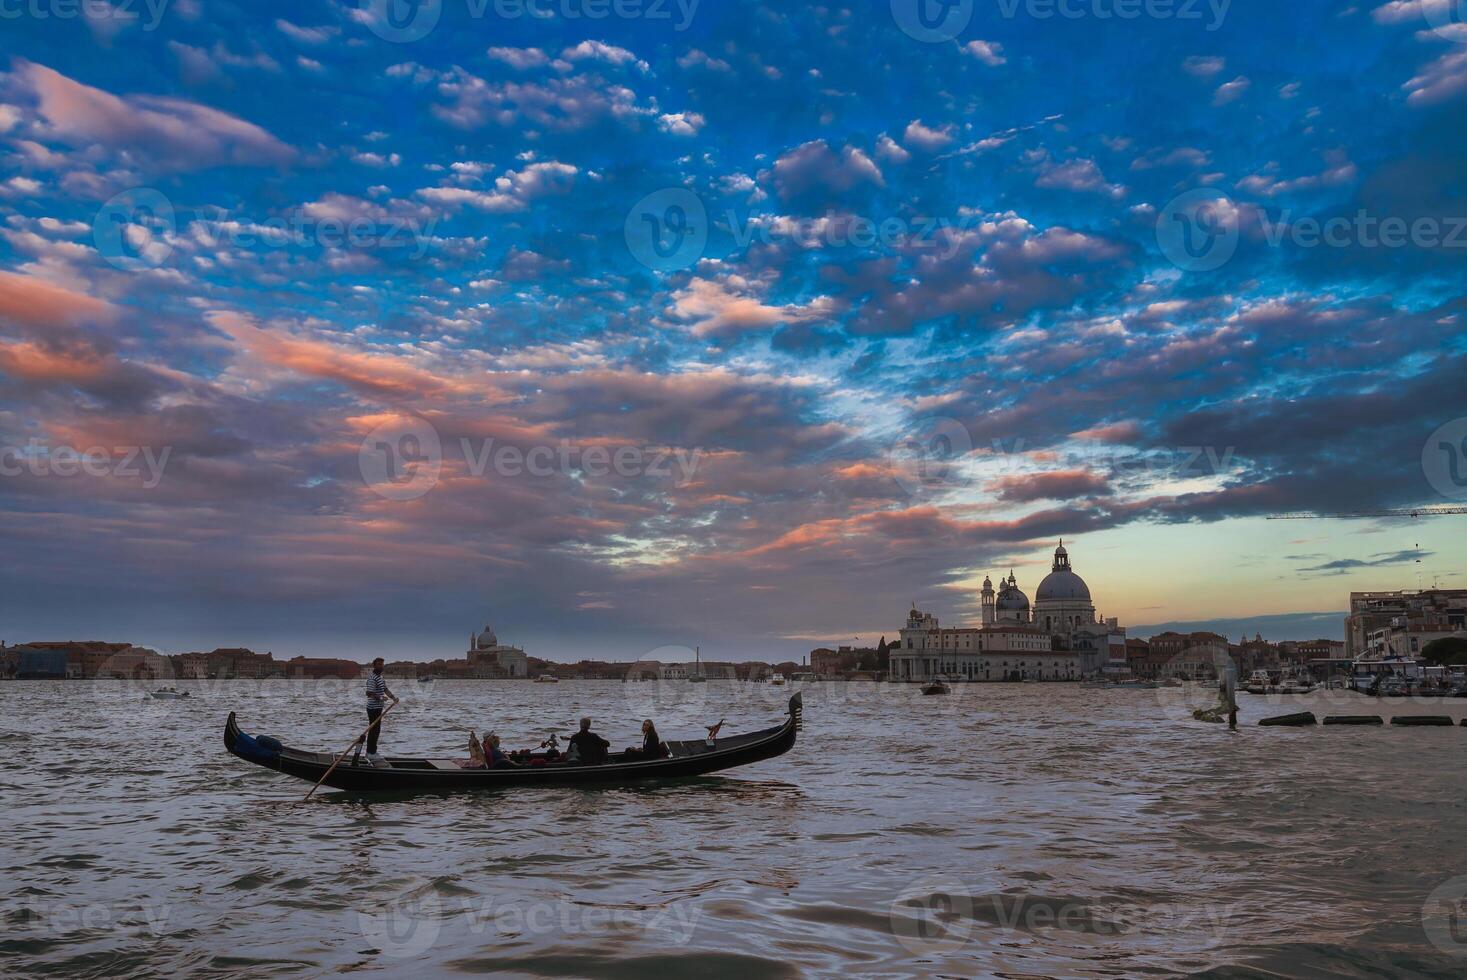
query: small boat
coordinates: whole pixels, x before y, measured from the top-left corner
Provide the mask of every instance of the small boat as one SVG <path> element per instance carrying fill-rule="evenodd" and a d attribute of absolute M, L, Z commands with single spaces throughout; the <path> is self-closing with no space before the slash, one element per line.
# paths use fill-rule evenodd
<path fill-rule="evenodd" d="M 1252 672 L 1244 688 L 1247 693 L 1260 695 L 1268 693 L 1272 686 L 1271 678 L 1267 669 L 1257 669 Z"/>
<path fill-rule="evenodd" d="M 695 660 L 696 664 L 694 673 L 688 677 L 689 683 L 706 683 L 707 678 L 702 674 L 701 665 L 700 648 L 695 648 Z"/>
<path fill-rule="evenodd" d="M 372 764 L 364 757 L 300 750 L 283 745 L 276 738 L 247 734 L 238 727 L 235 712 L 229 714 L 224 731 L 224 745 L 231 754 L 251 763 L 312 783 L 325 779 L 324 786 L 360 792 L 400 792 L 491 789 L 518 786 L 559 786 L 593 784 L 622 784 L 654 779 L 705 775 L 777 757 L 793 748 L 802 725 L 802 696 L 798 692 L 789 699 L 786 719 L 776 726 L 741 735 L 665 742 L 669 755 L 660 759 L 627 759 L 623 753 L 612 754 L 605 764 L 589 765 L 565 762 L 548 763 L 543 753 L 532 754 L 529 766 L 495 769 L 465 768 L 456 760 L 387 756 L 384 762 Z"/>
<path fill-rule="evenodd" d="M 1313 692 L 1318 686 L 1309 678 L 1295 676 L 1285 678 L 1278 687 L 1278 694 L 1305 694 Z"/>
<path fill-rule="evenodd" d="M 921 694 L 926 695 L 941 695 L 950 693 L 950 686 L 941 678 L 935 678 L 921 687 Z"/>
<path fill-rule="evenodd" d="M 781 673 L 775 673 L 771 676 L 770 683 L 773 686 L 783 686 L 787 681 Z"/>
<path fill-rule="evenodd" d="M 427 684 L 432 683 L 434 677 L 430 676 L 424 676 L 417 679 L 417 683 L 422 684 Z"/>
<path fill-rule="evenodd" d="M 155 699 L 185 699 L 190 696 L 188 691 L 180 692 L 170 687 L 151 692 L 151 697 Z"/>
<path fill-rule="evenodd" d="M 541 674 L 536 679 L 536 683 L 548 684 L 559 683 L 559 678 L 554 675 L 548 674 Z"/>

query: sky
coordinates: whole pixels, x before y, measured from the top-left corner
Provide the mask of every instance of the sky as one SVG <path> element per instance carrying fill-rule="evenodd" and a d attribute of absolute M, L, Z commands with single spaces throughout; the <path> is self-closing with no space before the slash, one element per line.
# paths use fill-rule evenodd
<path fill-rule="evenodd" d="M 305 0 L 289 5 L 190 0 L 13 0 L 0 13 L 0 639 L 124 639 L 170 652 L 240 645 L 288 656 L 457 656 L 484 622 L 534 656 L 621 659 L 699 645 L 706 659 L 786 659 L 820 645 L 894 637 L 913 601 L 951 626 L 976 619 L 981 579 L 1011 570 L 1031 596 L 1061 536 L 1102 613 L 1129 625 L 1199 622 L 1276 639 L 1337 635 L 1350 590 L 1461 585 L 1467 517 L 1278 521 L 1267 515 L 1467 504 L 1467 335 L 1463 328 L 1467 235 L 1467 16 L 1453 0 L 1278 4 L 1261 0 L 891 0 L 853 5 L 641 0 Z"/>

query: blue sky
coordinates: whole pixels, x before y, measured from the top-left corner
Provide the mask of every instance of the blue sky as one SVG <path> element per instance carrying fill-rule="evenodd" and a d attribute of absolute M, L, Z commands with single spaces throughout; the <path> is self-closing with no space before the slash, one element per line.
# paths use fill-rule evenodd
<path fill-rule="evenodd" d="M 671 642 L 727 658 L 785 657 L 821 642 L 893 632 L 913 598 L 952 623 L 973 616 L 982 575 L 1012 568 L 1031 591 L 1061 535 L 1104 612 L 1127 623 L 1222 622 L 1342 610 L 1350 589 L 1461 584 L 1462 520 L 1269 522 L 1268 513 L 1453 504 L 1467 497 L 1467 430 L 1462 287 L 1467 234 L 1467 27 L 1447 0 L 1372 5 L 1008 0 L 985 3 L 816 5 L 568 0 L 424 3 L 312 0 L 293 5 L 32 0 L 5 6 L 0 85 L 0 531 L 6 639 L 122 637 L 172 650 L 239 643 L 282 653 L 447 655 L 484 619 L 535 654 L 630 658 Z"/>

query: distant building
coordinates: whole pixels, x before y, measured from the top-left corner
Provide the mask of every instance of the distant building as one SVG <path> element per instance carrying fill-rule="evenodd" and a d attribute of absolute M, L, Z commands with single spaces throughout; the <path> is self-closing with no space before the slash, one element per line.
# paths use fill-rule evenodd
<path fill-rule="evenodd" d="M 1123 672 L 1126 668 L 1125 635 L 1117 620 L 1097 617 L 1087 584 L 1073 571 L 1067 550 L 1061 541 L 1055 552 L 1051 572 L 1039 585 L 1033 607 L 1011 571 L 1007 579 L 1000 579 L 997 591 L 987 577 L 980 592 L 981 626 L 942 628 L 934 614 L 912 608 L 897 645 L 890 649 L 889 678 L 902 681 L 923 681 L 935 676 L 964 681 L 1075 680 L 1105 672 Z"/>
<path fill-rule="evenodd" d="M 1346 656 L 1352 659 L 1373 658 L 1392 655 L 1417 656 L 1431 640 L 1449 637 L 1467 637 L 1467 589 L 1432 589 L 1380 592 L 1351 592 L 1350 610 L 1345 622 Z"/>
<path fill-rule="evenodd" d="M 478 635 L 471 635 L 467 652 L 468 674 L 472 678 L 495 679 L 526 679 L 528 675 L 528 657 L 523 649 L 501 644 L 491 626 L 487 624 Z"/>
<path fill-rule="evenodd" d="M 810 652 L 810 667 L 812 672 L 821 677 L 838 677 L 856 669 L 858 664 L 858 654 L 847 646 L 838 651 L 827 648 L 818 648 Z"/>
<path fill-rule="evenodd" d="M 65 679 L 68 675 L 68 663 L 66 650 L 44 649 L 24 646 L 19 648 L 18 671 L 17 676 L 21 679 Z"/>

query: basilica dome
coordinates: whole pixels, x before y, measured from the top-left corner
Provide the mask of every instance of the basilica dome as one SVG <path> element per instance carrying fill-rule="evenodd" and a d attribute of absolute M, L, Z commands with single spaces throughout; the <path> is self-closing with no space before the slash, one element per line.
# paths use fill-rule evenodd
<path fill-rule="evenodd" d="M 1061 543 L 1056 550 L 1051 573 L 1042 580 L 1036 594 L 1037 601 L 1078 600 L 1089 602 L 1091 598 L 1088 587 L 1082 578 L 1071 570 L 1067 551 Z"/>

